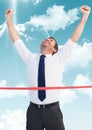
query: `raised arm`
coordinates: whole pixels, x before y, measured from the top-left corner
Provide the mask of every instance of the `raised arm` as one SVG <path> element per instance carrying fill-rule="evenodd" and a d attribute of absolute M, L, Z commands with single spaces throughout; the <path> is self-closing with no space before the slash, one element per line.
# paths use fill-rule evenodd
<path fill-rule="evenodd" d="M 80 10 L 82 13 L 82 17 L 80 22 L 74 31 L 71 37 L 71 40 L 74 42 L 78 42 L 79 39 L 82 33 L 86 23 L 91 10 L 91 8 L 90 7 L 85 5 L 86 6 L 82 6 L 81 5 Z"/>
<path fill-rule="evenodd" d="M 13 12 L 13 10 L 12 9 L 8 9 L 5 13 L 6 22 L 8 27 L 9 34 L 13 43 L 17 40 L 21 38 L 20 37 L 16 29 L 12 20 Z"/>

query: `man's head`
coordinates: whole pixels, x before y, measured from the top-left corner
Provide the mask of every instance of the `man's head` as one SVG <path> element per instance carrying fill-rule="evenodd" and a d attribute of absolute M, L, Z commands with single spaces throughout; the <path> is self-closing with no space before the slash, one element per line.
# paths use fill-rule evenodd
<path fill-rule="evenodd" d="M 52 37 L 49 37 L 43 41 L 40 48 L 41 48 L 41 53 L 44 54 L 53 54 L 57 52 L 58 50 L 58 45 L 56 39 Z"/>

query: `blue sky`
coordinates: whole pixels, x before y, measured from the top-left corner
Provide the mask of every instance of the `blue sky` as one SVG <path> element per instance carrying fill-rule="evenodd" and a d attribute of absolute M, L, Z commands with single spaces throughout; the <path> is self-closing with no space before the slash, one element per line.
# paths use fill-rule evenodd
<path fill-rule="evenodd" d="M 0 86 L 10 86 L 14 87 L 27 86 L 26 66 L 18 55 L 9 37 L 5 20 L 4 13 L 7 8 L 12 8 L 14 11 L 14 15 L 13 19 L 16 25 L 16 27 L 21 37 L 24 41 L 26 46 L 33 52 L 39 52 L 39 48 L 42 41 L 49 36 L 53 36 L 57 39 L 60 49 L 70 36 L 81 18 L 81 12 L 79 11 L 79 7 L 86 4 L 92 7 L 92 0 L 82 0 L 78 1 L 74 0 L 20 0 L 0 0 Z M 72 54 L 70 59 L 65 67 L 62 84 L 67 86 L 68 85 L 92 85 L 92 35 L 92 31 L 91 27 L 92 21 L 92 12 L 91 12 L 83 33 L 80 39 L 76 48 Z M 84 129 L 82 130 L 92 129 L 92 122 L 91 124 L 92 118 L 92 89 L 84 89 L 80 90 L 62 90 L 61 93 L 60 103 L 61 107 L 63 113 L 66 130 L 79 130 Z M 14 130 L 16 129 L 21 130 L 25 130 L 25 125 L 26 121 L 25 116 L 26 110 L 30 100 L 29 96 L 28 91 L 8 91 L 0 90 L 0 130 Z"/>

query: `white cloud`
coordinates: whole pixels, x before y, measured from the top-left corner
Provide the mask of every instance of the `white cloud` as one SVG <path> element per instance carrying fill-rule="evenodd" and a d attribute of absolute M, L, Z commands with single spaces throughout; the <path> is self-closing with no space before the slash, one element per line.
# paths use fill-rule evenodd
<path fill-rule="evenodd" d="M 27 23 L 15 25 L 15 27 L 20 35 L 22 36 L 27 40 L 32 40 L 32 37 L 26 33 L 26 29 L 27 29 L 31 28 L 30 31 L 31 33 L 33 30 L 33 28 L 29 27 L 30 25 L 30 23 L 29 22 L 25 22 Z M 5 21 L 1 26 L 0 24 L 0 37 L 4 34 L 7 29 L 7 26 Z"/>
<path fill-rule="evenodd" d="M 34 4 L 35 5 L 39 4 L 42 0 L 32 0 Z"/>
<path fill-rule="evenodd" d="M 23 130 L 27 129 L 25 128 L 26 126 L 25 122 L 26 124 L 26 117 L 25 119 L 26 115 L 25 111 L 20 109 L 21 110 L 6 110 L 6 112 L 5 113 L 0 115 L 0 130 Z"/>
<path fill-rule="evenodd" d="M 42 26 L 44 30 L 45 28 L 48 32 L 50 30 L 52 31 L 56 31 L 60 29 L 60 28 L 64 29 L 69 25 L 75 22 L 78 18 L 77 13 L 78 15 L 78 9 L 76 8 L 72 9 L 67 12 L 65 12 L 64 7 L 65 6 L 60 6 L 54 5 L 52 8 L 50 7 L 47 9 L 46 14 L 40 15 L 39 16 L 35 15 L 36 16 L 31 17 L 30 22 L 33 26 L 38 27 Z"/>
<path fill-rule="evenodd" d="M 6 80 L 2 80 L 1 82 L 0 80 L 0 86 L 6 86 L 7 85 L 7 81 Z"/>
<path fill-rule="evenodd" d="M 75 91 L 71 90 L 63 90 L 61 91 L 60 104 L 61 106 L 65 104 L 72 103 L 73 103 L 74 100 L 77 99 L 77 96 Z"/>
<path fill-rule="evenodd" d="M 84 86 L 82 85 L 87 86 L 91 86 L 91 88 L 88 88 L 77 90 L 81 93 L 87 95 L 92 99 L 92 82 L 89 78 L 89 75 L 85 75 L 87 76 L 79 74 L 76 76 L 75 82 L 74 80 L 74 85 L 77 86 Z"/>
<path fill-rule="evenodd" d="M 23 32 L 25 32 L 25 25 L 23 24 L 18 24 L 16 27 L 18 31 Z"/>
<path fill-rule="evenodd" d="M 29 96 L 28 91 L 26 90 L 0 90 L 0 99 L 9 98 L 13 98 L 15 96 Z M 2 80 L 1 82 L 0 80 L 0 86 L 3 87 L 7 87 L 8 89 L 7 82 L 6 80 Z M 23 83 L 19 83 L 16 87 L 16 88 L 19 87 L 26 87 Z"/>
<path fill-rule="evenodd" d="M 76 90 L 80 93 L 88 96 L 92 99 L 92 80 L 88 77 L 91 75 L 87 75 L 85 76 L 81 74 L 78 74 L 76 77 L 76 78 L 73 84 L 75 86 L 84 86 L 82 85 L 87 86 L 91 86 L 91 88 L 80 89 Z M 78 96 L 75 90 L 63 90 L 61 91 L 60 104 L 61 106 L 66 104 L 73 103 L 78 97 Z"/>
<path fill-rule="evenodd" d="M 88 43 L 86 42 L 82 45 L 84 46 L 80 46 L 78 45 L 77 47 L 73 52 L 70 59 L 69 60 L 69 64 L 72 66 L 76 66 L 74 67 L 78 66 L 79 67 L 80 66 L 84 68 L 88 66 L 87 65 L 91 62 L 89 61 L 92 61 L 92 43 Z"/>
<path fill-rule="evenodd" d="M 15 26 L 17 30 L 21 36 L 25 37 L 26 40 L 32 40 L 32 37 L 25 33 L 25 32 L 27 28 L 27 26 L 30 26 L 30 23 L 29 22 L 25 22 L 27 23 L 21 24 L 15 25 Z M 29 30 L 32 31 L 32 29 Z M 32 27 L 30 27 L 30 28 L 31 28 Z M 29 29 L 29 28 L 28 27 L 28 29 Z"/>
<path fill-rule="evenodd" d="M 34 3 L 32 4 L 37 5 L 43 0 L 32 0 L 30 1 Z M 24 2 L 27 2 L 31 0 L 25 0 L 24 0 Z"/>
<path fill-rule="evenodd" d="M 76 77 L 75 82 L 74 80 L 74 85 L 81 86 L 86 85 L 84 86 L 91 85 L 92 85 L 92 81 L 90 80 L 88 75 L 84 76 L 86 75 L 78 74 Z"/>

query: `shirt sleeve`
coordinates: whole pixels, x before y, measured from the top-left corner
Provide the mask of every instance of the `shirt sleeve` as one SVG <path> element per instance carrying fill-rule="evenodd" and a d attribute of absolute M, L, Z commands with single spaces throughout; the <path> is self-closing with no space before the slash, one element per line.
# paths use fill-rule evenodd
<path fill-rule="evenodd" d="M 29 55 L 32 56 L 33 56 L 33 54 L 30 50 L 29 52 L 29 48 L 28 50 L 23 41 L 23 40 L 20 39 L 18 40 L 15 42 L 14 41 L 14 46 L 16 49 L 19 55 L 26 64 L 29 56 Z"/>
<path fill-rule="evenodd" d="M 62 48 L 58 53 L 60 58 L 60 61 L 66 62 L 69 58 L 70 57 L 72 52 L 76 46 L 76 43 L 74 42 L 70 39 L 68 39 L 68 40 Z"/>

